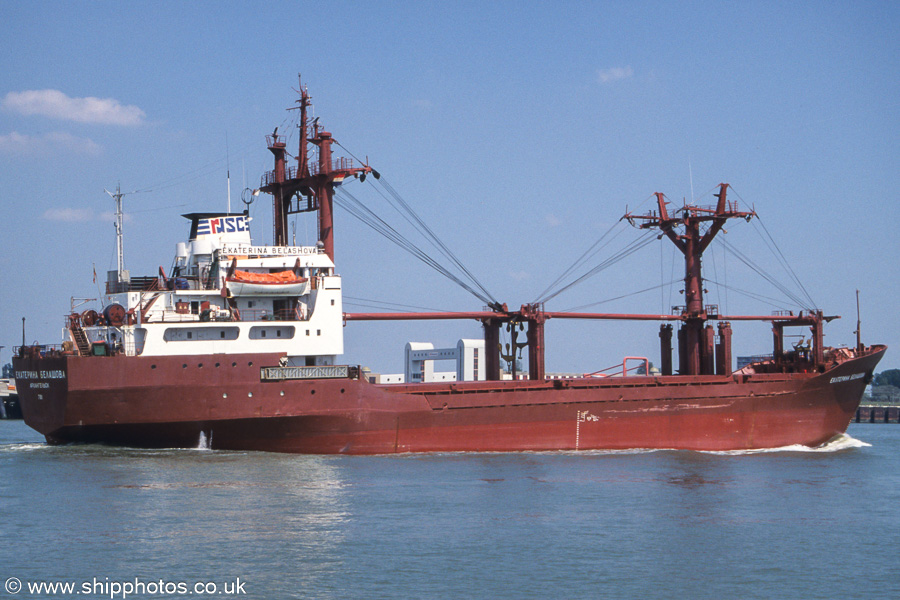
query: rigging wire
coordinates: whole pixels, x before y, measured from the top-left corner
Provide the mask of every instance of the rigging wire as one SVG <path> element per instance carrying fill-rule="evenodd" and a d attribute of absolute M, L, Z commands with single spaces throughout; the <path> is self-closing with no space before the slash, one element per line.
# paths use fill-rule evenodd
<path fill-rule="evenodd" d="M 715 258 L 715 249 L 713 248 L 710 253 L 712 265 L 713 276 L 717 281 L 718 275 L 717 264 Z M 717 303 L 720 307 L 722 305 L 721 298 L 721 287 L 717 285 L 716 286 Z M 715 280 L 707 280 L 704 278 L 705 281 L 709 281 L 715 283 Z"/>
<path fill-rule="evenodd" d="M 756 219 L 767 237 L 763 237 L 759 230 L 754 227 L 754 229 L 792 280 L 802 292 L 809 304 L 813 309 L 817 308 L 816 304 L 795 272 L 766 226 L 760 215 L 756 214 Z M 732 186 L 731 188 L 735 195 L 745 204 L 748 204 Z M 802 306 L 804 303 L 797 303 Z"/>
<path fill-rule="evenodd" d="M 600 245 L 608 234 L 618 225 L 623 221 L 624 217 L 617 221 L 568 268 L 542 291 L 534 302 L 541 303 L 549 299 L 551 290 L 568 276 L 592 258 L 617 237 L 625 230 L 624 228 L 605 244 Z M 650 194 L 635 207 L 635 211 L 639 209 L 656 195 Z"/>
<path fill-rule="evenodd" d="M 647 231 L 644 235 L 627 244 L 626 247 L 611 256 L 568 284 L 560 288 L 551 294 L 545 296 L 540 302 L 544 302 L 548 301 L 574 286 L 583 282 L 593 276 L 650 244 L 656 239 L 655 231 Z"/>
<path fill-rule="evenodd" d="M 343 298 L 346 300 L 384 305 L 377 308 L 388 308 L 397 307 L 398 312 L 416 312 L 416 310 L 423 310 L 429 312 L 452 312 L 442 309 L 397 303 L 344 295 Z M 359 305 L 351 302 L 350 304 Z M 402 309 L 411 309 L 409 310 L 400 310 Z"/>
<path fill-rule="evenodd" d="M 774 253 L 782 266 L 788 273 L 794 282 L 803 293 L 810 306 L 815 308 L 816 304 L 788 262 L 786 258 L 769 232 L 761 218 L 757 217 L 757 220 L 771 243 L 770 252 L 774 246 Z"/>
<path fill-rule="evenodd" d="M 345 301 L 342 303 L 346 306 L 350 306 L 368 308 L 376 309 L 381 310 L 390 309 L 394 312 L 407 313 L 413 313 L 418 311 L 395 308 L 390 306 L 386 306 L 382 304 L 373 304 L 362 302 Z"/>
<path fill-rule="evenodd" d="M 377 215 L 352 194 L 342 187 L 335 196 L 335 203 L 360 221 L 408 252 L 421 261 L 471 293 L 487 305 L 497 301 L 474 289 L 459 277 L 442 265 Z"/>
<path fill-rule="evenodd" d="M 499 306 L 499 302 L 421 218 L 384 176 L 376 173 L 375 180 L 379 182 L 386 193 L 382 192 L 375 184 L 370 182 L 372 188 L 414 228 L 457 268 L 468 281 L 467 283 L 442 265 L 390 225 L 343 188 L 339 189 L 335 198 L 340 206 L 352 215 L 426 264 L 430 266 L 474 295 L 484 303 L 493 306 Z M 367 165 L 367 161 L 363 161 L 335 139 L 334 143 L 345 151 L 359 163 Z M 343 199 L 349 200 L 349 204 L 342 202 Z"/>
<path fill-rule="evenodd" d="M 670 278 L 675 282 L 679 281 L 675 277 L 675 269 L 676 259 L 677 253 L 673 247 L 670 253 L 671 257 Z M 672 296 L 675 288 L 674 283 L 669 288 L 668 304 L 671 308 L 672 304 Z M 662 312 L 666 312 L 665 310 Z"/>
<path fill-rule="evenodd" d="M 660 313 L 665 312 L 665 291 L 664 286 L 662 283 L 665 279 L 664 274 L 664 244 L 659 244 L 660 252 L 660 279 L 661 283 L 660 287 Z"/>
<path fill-rule="evenodd" d="M 462 271 L 472 284 L 474 284 L 491 301 L 486 303 L 498 304 L 496 300 L 493 296 L 447 246 L 419 216 L 382 175 L 377 181 L 381 184 L 384 188 L 395 200 L 400 206 L 418 225 L 420 233 L 426 236 L 439 251 Z"/>
<path fill-rule="evenodd" d="M 622 299 L 663 288 L 676 282 L 674 281 L 669 281 L 640 290 L 615 297 L 595 302 L 588 304 L 559 311 L 560 312 L 579 312 L 586 308 L 588 308 Z"/>
<path fill-rule="evenodd" d="M 726 289 L 747 297 L 764 303 L 781 310 L 789 310 L 793 307 L 787 304 L 786 304 L 784 299 L 775 298 L 728 285 L 724 283 L 712 280 L 708 280 L 711 282 Z"/>
<path fill-rule="evenodd" d="M 727 283 L 728 283 L 727 274 L 727 267 L 728 263 L 726 259 L 726 252 L 723 245 L 722 250 L 722 255 L 723 273 L 724 285 L 720 286 L 725 290 L 725 301 L 723 309 L 726 315 L 728 313 L 728 293 L 729 289 Z"/>
<path fill-rule="evenodd" d="M 624 228 L 605 244 L 600 245 L 603 241 L 622 221 L 621 219 L 611 225 L 609 229 L 596 241 L 569 267 L 543 290 L 535 301 L 535 303 L 540 303 L 545 301 L 549 298 L 548 294 L 562 281 L 573 272 L 593 257 L 613 241 L 625 230 Z"/>
<path fill-rule="evenodd" d="M 718 241 L 726 248 L 726 250 L 731 254 L 775 287 L 789 299 L 797 305 L 808 310 L 814 310 L 814 308 L 805 304 L 804 300 L 783 284 L 776 279 L 753 261 L 741 251 L 726 240 L 722 239 Z"/>

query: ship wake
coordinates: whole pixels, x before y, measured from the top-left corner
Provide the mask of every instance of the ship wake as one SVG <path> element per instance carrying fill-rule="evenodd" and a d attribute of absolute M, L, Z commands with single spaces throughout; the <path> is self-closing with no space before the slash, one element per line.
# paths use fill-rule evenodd
<path fill-rule="evenodd" d="M 763 449 L 736 450 L 726 451 L 711 451 L 706 453 L 710 454 L 727 455 L 741 455 L 788 452 L 815 453 L 834 453 L 858 448 L 871 447 L 871 444 L 857 439 L 845 433 L 834 437 L 826 443 L 814 447 L 797 444 L 775 448 Z"/>

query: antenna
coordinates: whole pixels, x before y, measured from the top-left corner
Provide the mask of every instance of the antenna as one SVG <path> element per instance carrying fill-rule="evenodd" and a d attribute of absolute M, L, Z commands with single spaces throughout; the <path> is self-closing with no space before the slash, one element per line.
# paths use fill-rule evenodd
<path fill-rule="evenodd" d="M 692 200 L 691 204 L 693 205 L 695 201 L 694 196 L 694 192 L 692 176 L 692 169 L 691 160 L 689 156 L 689 175 L 690 179 L 691 195 Z"/>
<path fill-rule="evenodd" d="M 227 211 L 230 215 L 231 211 L 231 199 L 230 176 L 230 157 L 228 145 L 228 141 L 227 130 L 226 132 L 226 157 L 227 189 Z"/>
<path fill-rule="evenodd" d="M 117 182 L 116 193 L 114 194 L 105 189 L 103 190 L 114 199 L 116 203 L 115 223 L 116 235 L 117 257 L 117 265 L 118 281 L 122 281 L 124 272 L 124 256 L 123 223 L 122 199 L 126 194 L 122 193 L 120 189 L 120 185 Z"/>
<path fill-rule="evenodd" d="M 116 220 L 114 224 L 116 231 L 117 259 L 117 269 L 118 283 L 123 282 L 125 278 L 124 247 L 124 240 L 123 227 L 124 217 L 122 200 L 125 195 L 134 194 L 150 190 L 135 190 L 131 192 L 121 193 L 120 186 L 118 182 L 115 194 L 105 189 L 103 190 L 116 201 Z"/>
<path fill-rule="evenodd" d="M 855 330 L 857 341 L 857 352 L 862 352 L 863 348 L 861 341 L 861 325 L 860 308 L 859 295 L 859 291 L 857 288 L 856 293 L 857 322 L 856 332 Z"/>

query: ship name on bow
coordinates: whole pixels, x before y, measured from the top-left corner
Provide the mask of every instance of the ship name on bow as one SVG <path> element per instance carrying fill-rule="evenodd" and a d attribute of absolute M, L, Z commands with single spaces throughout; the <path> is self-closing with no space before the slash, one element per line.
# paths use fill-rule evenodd
<path fill-rule="evenodd" d="M 843 376 L 833 377 L 831 378 L 829 383 L 833 384 L 843 382 L 855 380 L 863 378 L 865 375 L 865 373 L 855 373 L 857 374 Z"/>

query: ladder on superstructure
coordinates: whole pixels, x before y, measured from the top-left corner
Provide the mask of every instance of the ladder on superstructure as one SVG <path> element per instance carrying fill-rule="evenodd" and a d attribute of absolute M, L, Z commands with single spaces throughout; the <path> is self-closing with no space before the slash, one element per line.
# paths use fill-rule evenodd
<path fill-rule="evenodd" d="M 91 352 L 91 346 L 86 334 L 81 326 L 77 324 L 73 324 L 70 329 L 73 338 L 77 347 L 80 356 L 89 356 Z"/>

